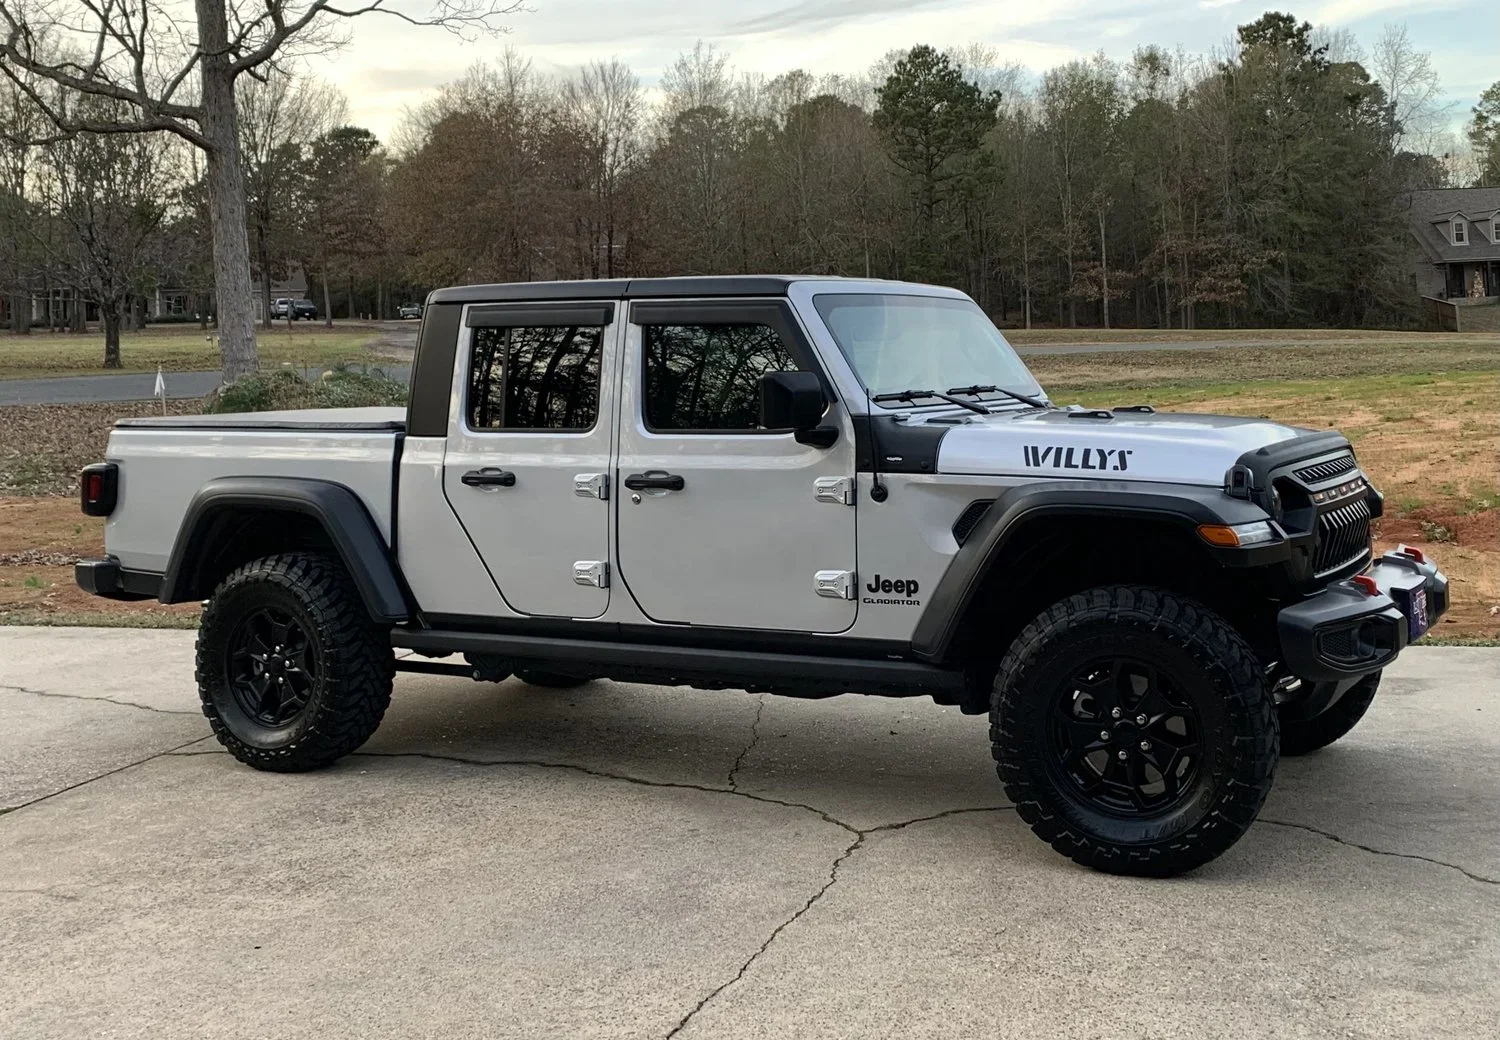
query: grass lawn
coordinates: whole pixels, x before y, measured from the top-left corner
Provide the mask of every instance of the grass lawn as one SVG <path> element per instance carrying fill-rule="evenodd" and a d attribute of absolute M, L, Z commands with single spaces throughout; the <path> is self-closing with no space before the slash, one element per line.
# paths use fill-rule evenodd
<path fill-rule="evenodd" d="M 169 372 L 218 370 L 222 362 L 213 335 L 192 325 L 175 325 L 122 334 L 120 370 L 103 369 L 103 333 L 57 334 L 36 330 L 28 335 L 0 334 L 0 379 L 97 374 L 113 371 L 154 372 L 159 364 Z M 291 365 L 326 368 L 338 363 L 367 363 L 381 359 L 373 349 L 380 337 L 380 330 L 369 323 L 338 323 L 331 331 L 316 323 L 278 324 L 273 330 L 257 330 L 257 342 L 263 366 Z"/>
<path fill-rule="evenodd" d="M 1453 607 L 1432 641 L 1489 642 L 1500 640 L 1500 498 L 1495 460 L 1500 456 L 1500 337 L 1419 337 L 1400 340 L 1369 339 L 1359 344 L 1312 343 L 1301 349 L 1244 347 L 1231 350 L 1136 351 L 1032 358 L 1028 362 L 1055 400 L 1098 406 L 1149 403 L 1161 408 L 1260 416 L 1311 428 L 1338 428 L 1351 437 L 1366 471 L 1387 496 L 1387 516 L 1377 524 L 1377 544 L 1382 550 L 1404 541 L 1429 550 L 1452 579 Z M 0 513 L 0 623 L 194 625 L 196 605 L 114 604 L 85 595 L 72 585 L 71 560 L 102 552 L 102 521 L 81 517 L 72 495 L 77 468 L 102 456 L 109 427 L 118 415 L 151 413 L 156 404 L 0 408 L 0 497 Z M 173 410 L 192 411 L 197 402 L 177 402 Z"/>
<path fill-rule="evenodd" d="M 1334 343 L 1397 343 L 1418 342 L 1439 337 L 1451 340 L 1470 340 L 1500 344 L 1500 336 L 1484 333 L 1442 334 L 1413 330 L 1317 329 L 1195 329 L 1191 330 L 1070 328 L 1003 329 L 1005 337 L 1014 345 L 1087 344 L 1095 343 L 1256 342 L 1297 344 Z"/>

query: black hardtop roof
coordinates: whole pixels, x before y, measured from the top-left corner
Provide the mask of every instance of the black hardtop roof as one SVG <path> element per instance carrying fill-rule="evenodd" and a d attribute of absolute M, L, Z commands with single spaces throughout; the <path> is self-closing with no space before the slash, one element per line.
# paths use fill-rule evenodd
<path fill-rule="evenodd" d="M 825 276 L 789 275 L 728 275 L 650 278 L 523 282 L 458 286 L 435 290 L 427 298 L 429 304 L 525 301 L 550 301 L 713 296 L 784 296 L 792 283 L 809 280 L 832 280 Z"/>

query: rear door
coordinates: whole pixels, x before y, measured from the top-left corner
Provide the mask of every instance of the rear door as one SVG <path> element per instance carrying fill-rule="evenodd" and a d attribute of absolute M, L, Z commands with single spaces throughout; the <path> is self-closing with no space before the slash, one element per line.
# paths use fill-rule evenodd
<path fill-rule="evenodd" d="M 831 404 L 824 422 L 843 431 L 830 448 L 801 443 L 791 431 L 758 428 L 760 376 L 770 371 L 819 370 L 811 350 L 785 300 L 632 301 L 623 358 L 618 470 L 617 535 L 621 577 L 643 612 L 658 622 L 805 632 L 840 632 L 853 625 L 857 608 L 854 589 L 856 535 L 853 502 L 854 444 L 839 403 Z"/>
<path fill-rule="evenodd" d="M 611 372 L 616 364 L 614 302 L 470 306 L 459 341 L 459 406 L 452 414 L 444 466 L 444 493 L 507 604 L 520 614 L 593 619 L 605 613 L 610 596 L 609 479 L 614 416 Z"/>

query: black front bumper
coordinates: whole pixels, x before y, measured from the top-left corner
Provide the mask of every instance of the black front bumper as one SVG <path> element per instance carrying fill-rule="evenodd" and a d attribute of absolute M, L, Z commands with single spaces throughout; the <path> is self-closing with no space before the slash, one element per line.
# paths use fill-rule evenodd
<path fill-rule="evenodd" d="M 1372 592 L 1353 579 L 1336 582 L 1321 592 L 1278 613 L 1278 630 L 1284 667 L 1291 675 L 1314 682 L 1339 681 L 1367 674 L 1387 666 L 1412 639 L 1413 622 L 1425 617 L 1428 630 L 1448 608 L 1448 581 L 1435 565 L 1398 551 L 1385 554 L 1362 577 L 1372 579 L 1377 591 Z"/>
<path fill-rule="evenodd" d="M 104 598 L 123 601 L 136 601 L 158 598 L 162 584 L 162 574 L 121 568 L 118 560 L 112 557 L 102 559 L 78 561 L 75 565 L 75 581 L 81 589 Z"/>

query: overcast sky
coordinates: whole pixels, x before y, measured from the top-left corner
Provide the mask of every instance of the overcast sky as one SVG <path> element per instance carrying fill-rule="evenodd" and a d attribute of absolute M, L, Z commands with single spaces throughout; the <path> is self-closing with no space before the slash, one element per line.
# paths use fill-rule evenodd
<path fill-rule="evenodd" d="M 737 68 L 773 75 L 799 67 L 815 72 L 860 73 L 887 51 L 923 42 L 942 48 L 978 41 L 991 45 L 1004 61 L 1018 61 L 1034 72 L 1102 50 L 1113 59 L 1128 59 L 1135 47 L 1149 43 L 1201 53 L 1223 44 L 1238 26 L 1269 8 L 1263 0 L 690 0 L 526 0 L 533 10 L 512 16 L 508 36 L 466 44 L 440 29 L 416 29 L 375 14 L 356 20 L 348 47 L 313 63 L 313 70 L 341 87 L 349 97 L 351 118 L 387 139 L 404 110 L 477 60 L 496 57 L 508 44 L 532 59 L 538 71 L 563 72 L 589 60 L 616 57 L 628 63 L 646 86 L 653 86 L 676 55 L 701 39 L 726 51 Z M 1315 24 L 1352 30 L 1367 49 L 1388 22 L 1405 22 L 1417 47 L 1431 51 L 1458 123 L 1486 85 L 1500 79 L 1500 3 L 1490 0 L 1317 0 L 1301 6 L 1275 5 Z"/>

